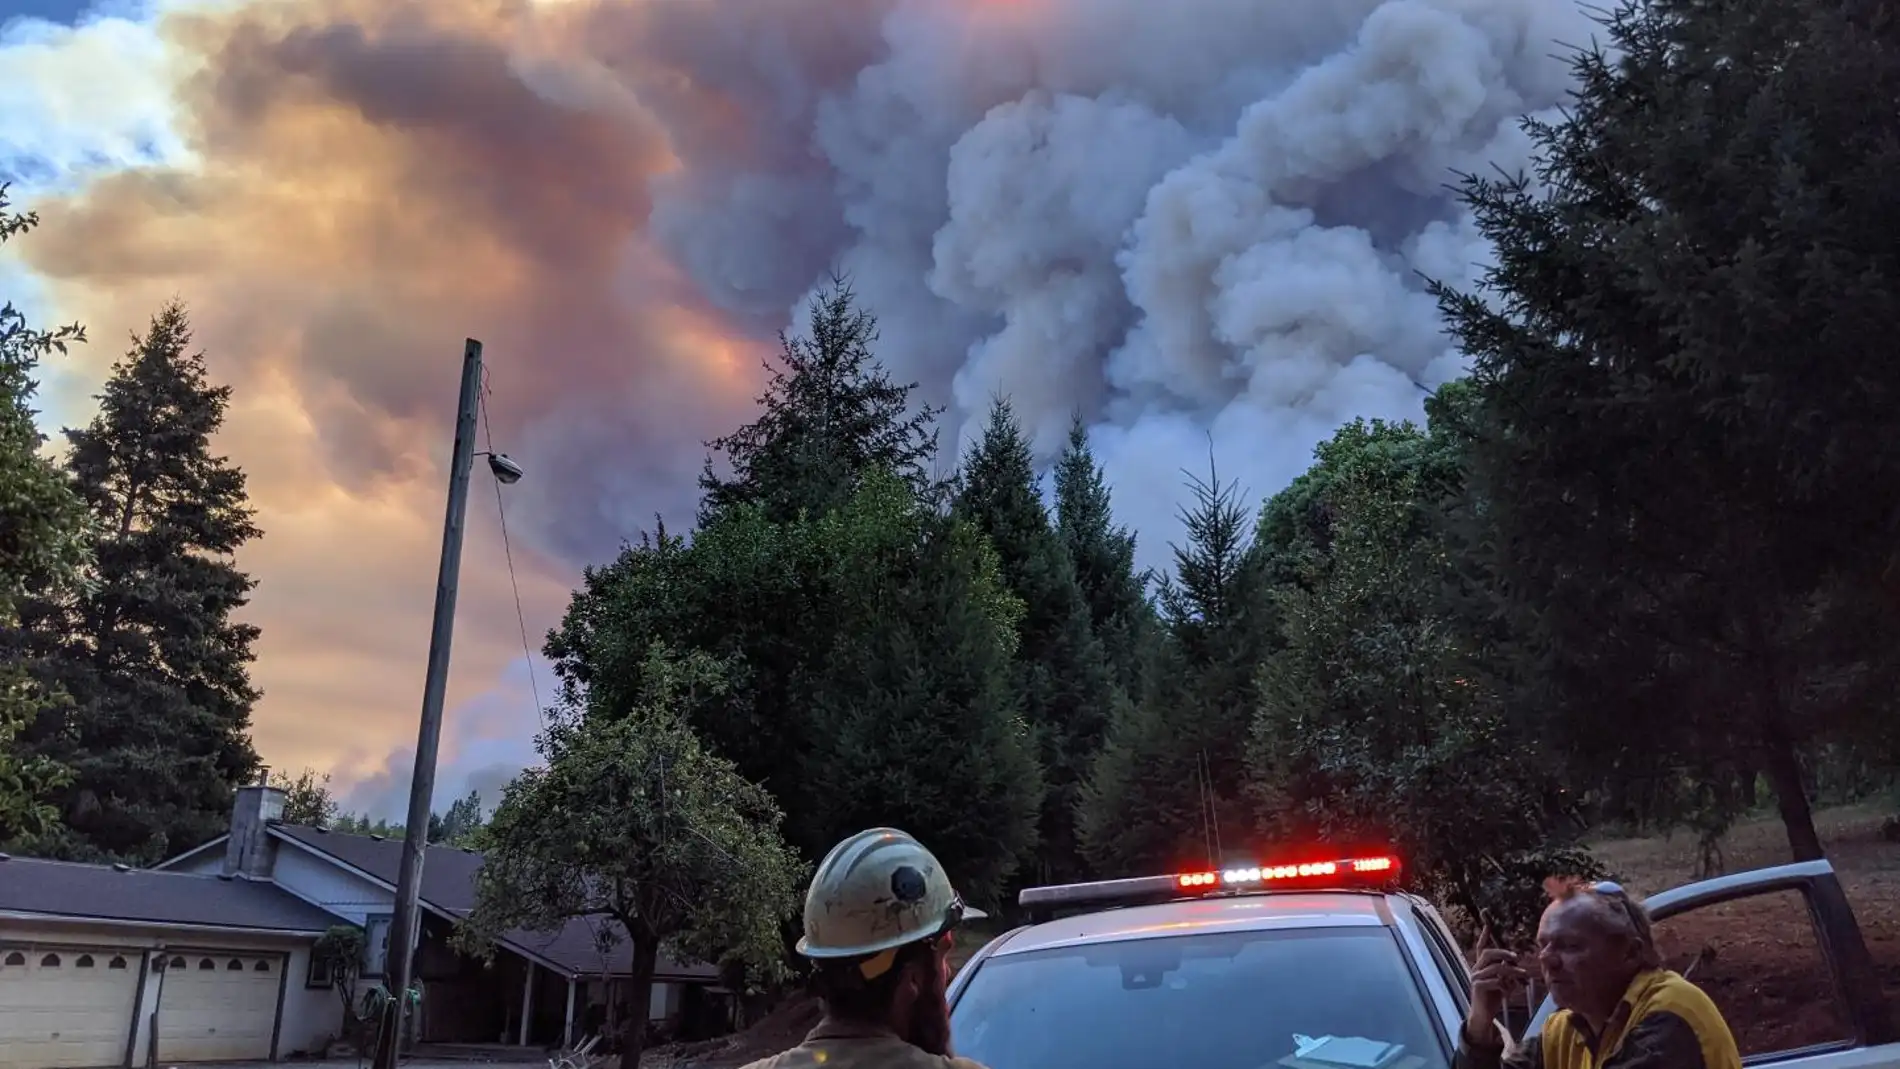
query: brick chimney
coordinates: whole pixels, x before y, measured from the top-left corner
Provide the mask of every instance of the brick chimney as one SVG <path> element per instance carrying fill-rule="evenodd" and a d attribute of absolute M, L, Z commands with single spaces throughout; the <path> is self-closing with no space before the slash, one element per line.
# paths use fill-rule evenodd
<path fill-rule="evenodd" d="M 268 833 L 268 826 L 281 818 L 285 801 L 285 792 L 277 788 L 260 784 L 237 788 L 222 871 L 224 875 L 267 880 L 271 873 L 276 848 Z"/>

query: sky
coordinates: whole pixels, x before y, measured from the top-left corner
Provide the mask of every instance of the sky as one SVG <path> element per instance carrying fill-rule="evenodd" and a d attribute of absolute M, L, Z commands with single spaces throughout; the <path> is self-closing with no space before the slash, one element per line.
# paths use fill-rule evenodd
<path fill-rule="evenodd" d="M 90 396 L 134 334 L 167 299 L 185 300 L 212 375 L 236 390 L 219 448 L 245 470 L 264 536 L 239 557 L 259 583 L 246 617 L 260 625 L 254 738 L 271 767 L 326 770 L 351 809 L 400 815 L 420 702 L 463 338 L 486 345 L 487 447 L 513 455 L 528 477 L 504 491 L 508 546 L 493 483 L 480 476 L 471 499 L 437 805 L 475 788 L 489 796 L 526 762 L 552 673 L 524 651 L 508 558 L 534 650 L 581 574 L 655 522 L 690 523 L 704 441 L 749 419 L 776 331 L 794 329 L 814 287 L 841 271 L 881 322 L 880 357 L 926 401 L 946 406 L 945 448 L 960 449 L 994 396 L 1009 396 L 1044 462 L 1080 414 L 1148 564 L 1166 565 L 1187 472 L 1218 471 L 1260 499 L 1307 467 L 1313 446 L 1350 418 L 1419 418 L 1425 393 L 1464 369 L 1421 280 L 1475 286 L 1490 253 L 1447 185 L 1460 173 L 1528 163 L 1519 116 L 1554 109 L 1571 83 L 1561 51 L 1591 29 L 1568 0 L 462 0 L 0 0 L 0 175 L 44 225 L 0 252 L 0 293 L 45 322 L 84 321 L 92 343 L 46 369 L 39 405 L 49 434 L 90 417 Z"/>

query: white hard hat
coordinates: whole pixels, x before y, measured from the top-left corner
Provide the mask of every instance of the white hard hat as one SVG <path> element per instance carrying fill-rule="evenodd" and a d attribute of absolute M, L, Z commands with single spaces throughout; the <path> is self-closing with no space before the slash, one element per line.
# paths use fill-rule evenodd
<path fill-rule="evenodd" d="M 818 866 L 804 905 L 804 935 L 795 947 L 800 954 L 813 959 L 862 958 L 929 938 L 964 920 L 985 917 L 983 912 L 965 906 L 951 885 L 938 860 L 910 834 L 891 828 L 874 828 L 853 835 L 835 846 Z"/>

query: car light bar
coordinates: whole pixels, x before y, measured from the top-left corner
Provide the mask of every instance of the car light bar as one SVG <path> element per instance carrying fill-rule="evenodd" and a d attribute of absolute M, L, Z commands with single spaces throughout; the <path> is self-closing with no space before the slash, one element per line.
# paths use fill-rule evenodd
<path fill-rule="evenodd" d="M 1028 888 L 1019 892 L 1019 903 L 1023 908 L 1047 910 L 1068 906 L 1133 905 L 1241 891 L 1278 888 L 1297 889 L 1341 889 L 1391 882 L 1401 870 L 1397 857 L 1383 855 L 1293 864 L 1236 866 L 1222 870 L 1189 871 L 1177 874 Z"/>

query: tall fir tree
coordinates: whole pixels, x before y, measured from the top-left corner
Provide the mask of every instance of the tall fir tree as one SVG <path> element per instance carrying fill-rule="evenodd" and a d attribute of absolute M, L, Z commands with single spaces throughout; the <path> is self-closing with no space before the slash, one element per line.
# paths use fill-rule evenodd
<path fill-rule="evenodd" d="M 1138 694 L 1144 645 L 1155 636 L 1156 610 L 1147 595 L 1149 574 L 1135 567 L 1136 536 L 1125 527 L 1114 524 L 1110 490 L 1090 446 L 1085 426 L 1078 415 L 1072 422 L 1067 445 L 1053 472 L 1056 506 L 1056 531 L 1070 558 L 1080 588 L 1089 607 L 1092 628 L 1102 646 L 1113 677 L 1124 693 Z"/>
<path fill-rule="evenodd" d="M 237 550 L 260 534 L 248 505 L 243 472 L 211 451 L 232 391 L 208 382 L 202 354 L 193 352 L 186 309 L 176 302 L 165 307 L 116 367 L 99 396 L 100 412 L 85 430 L 68 430 L 70 476 L 99 529 L 92 588 L 74 597 L 29 599 L 20 615 L 31 669 L 43 684 L 63 690 L 72 700 L 64 716 L 41 716 L 24 738 L 28 749 L 71 766 L 74 780 L 56 795 L 68 832 L 57 852 L 148 863 L 206 841 L 224 828 L 234 787 L 253 778 L 259 762 L 248 735 L 251 707 L 259 695 L 247 676 L 258 628 L 231 619 L 255 584 L 232 560 Z"/>
<path fill-rule="evenodd" d="M 1146 655 L 1145 685 L 1138 700 L 1122 704 L 1111 721 L 1107 743 L 1095 763 L 1077 815 L 1084 851 L 1097 868 L 1113 875 L 1163 870 L 1187 862 L 1219 864 L 1231 847 L 1240 845 L 1251 824 L 1245 793 L 1245 745 L 1258 699 L 1258 668 L 1273 645 L 1275 632 L 1261 558 L 1252 540 L 1250 511 L 1240 506 L 1237 486 L 1222 482 L 1212 468 L 1208 480 L 1190 479 L 1194 504 L 1183 512 L 1187 541 L 1174 547 L 1175 570 L 1157 592 L 1165 632 Z"/>
<path fill-rule="evenodd" d="M 855 294 L 841 278 L 811 302 L 808 337 L 781 336 L 778 366 L 768 366 L 770 376 L 766 393 L 759 398 L 762 414 L 750 424 L 707 444 L 725 457 L 732 474 L 722 477 L 709 458 L 701 478 L 701 525 L 737 504 L 758 504 L 775 523 L 793 520 L 802 512 L 818 516 L 849 501 L 862 475 L 876 467 L 893 472 L 911 484 L 921 498 L 933 499 L 940 489 L 930 471 L 936 455 L 935 408 L 912 406 L 911 394 L 917 385 L 894 382 L 875 358 L 876 317 L 856 304 Z"/>
<path fill-rule="evenodd" d="M 1436 291 L 1483 396 L 1471 468 L 1498 580 L 1519 620 L 1541 640 L 1552 736 L 1565 738 L 1567 762 L 1627 781 L 1633 764 L 1653 786 L 1693 779 L 1743 805 L 1750 800 L 1729 785 L 1767 777 L 1796 859 L 1821 857 L 1804 763 L 1818 744 L 1852 744 L 1893 722 L 1900 578 L 1900 440 L 1891 433 L 1900 372 L 1891 355 L 1892 324 L 1900 314 L 1900 267 L 1888 225 L 1900 218 L 1894 114 L 1864 106 L 1900 91 L 1895 22 L 1884 5 L 1627 0 L 1599 13 L 1607 43 L 1573 57 L 1577 93 L 1559 121 L 1528 121 L 1536 174 L 1470 177 L 1463 194 L 1497 255 L 1478 292 Z"/>
<path fill-rule="evenodd" d="M 1040 824 L 1041 843 L 1028 875 L 1045 882 L 1080 878 L 1085 874 L 1074 827 L 1074 812 L 1089 765 L 1101 745 L 1113 699 L 1113 686 L 1102 645 L 1093 632 L 1090 609 L 1063 541 L 1055 531 L 1039 493 L 1030 447 L 1005 398 L 994 401 L 983 437 L 962 466 L 954 511 L 987 535 L 997 553 L 1004 581 L 1025 606 L 1014 670 L 1024 715 L 1036 734 L 1047 790 Z"/>

